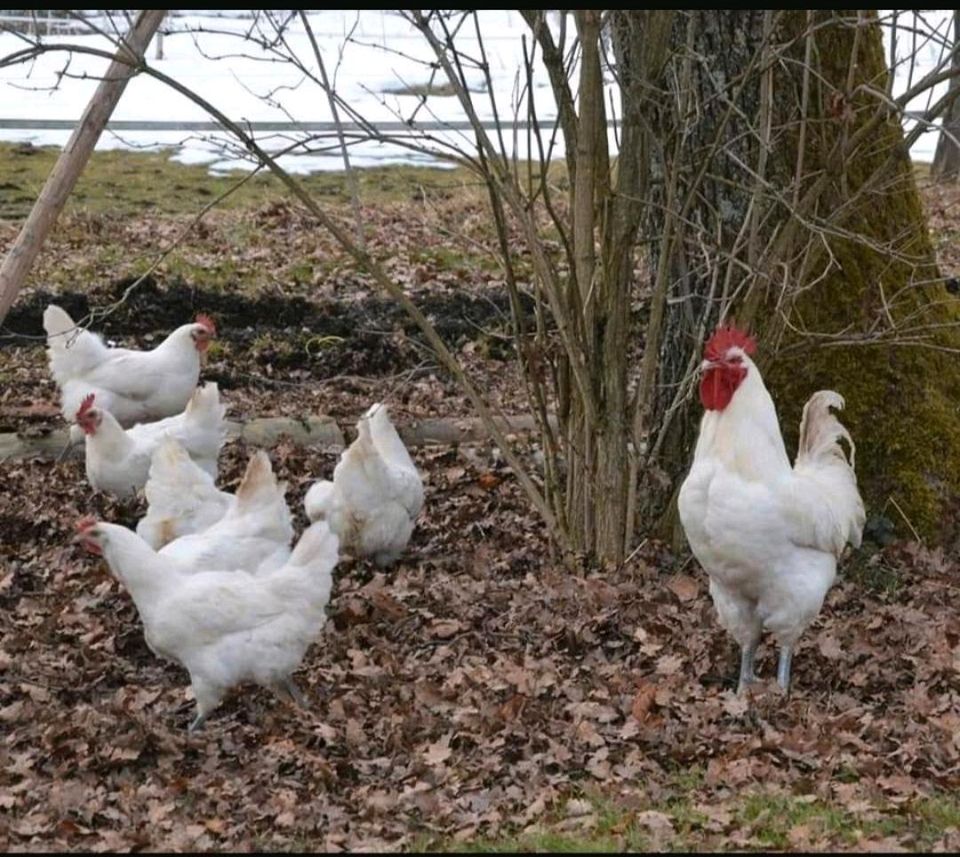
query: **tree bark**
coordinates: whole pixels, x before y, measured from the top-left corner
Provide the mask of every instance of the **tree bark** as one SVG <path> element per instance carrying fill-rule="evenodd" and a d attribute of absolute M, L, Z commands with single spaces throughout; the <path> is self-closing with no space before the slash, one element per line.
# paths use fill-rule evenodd
<path fill-rule="evenodd" d="M 0 323 L 2 323 L 22 287 L 47 235 L 57 219 L 124 90 L 129 79 L 135 72 L 153 35 L 163 20 L 166 10 L 142 10 L 109 68 L 49 176 L 25 223 L 0 268 Z"/>
<path fill-rule="evenodd" d="M 927 537 L 942 535 L 944 502 L 960 488 L 960 429 L 955 416 L 960 393 L 960 366 L 944 349 L 960 348 L 956 312 L 940 280 L 898 115 L 877 97 L 887 72 L 880 28 L 873 14 L 853 11 L 766 12 L 703 9 L 673 29 L 674 65 L 692 56 L 699 111 L 683 120 L 665 112 L 657 130 L 664 138 L 684 133 L 690 142 L 679 161 L 666 155 L 655 162 L 664 175 L 681 170 L 681 235 L 669 260 L 671 283 L 660 356 L 652 473 L 661 472 L 663 480 L 648 486 L 650 518 L 658 516 L 662 533 L 679 539 L 673 499 L 686 472 L 701 409 L 690 383 L 692 363 L 722 313 L 750 325 L 761 341 L 757 360 L 776 404 L 788 450 L 795 450 L 801 406 L 817 388 L 835 389 L 847 398 L 843 418 L 857 445 L 857 473 L 868 509 Z M 656 213 L 646 225 L 654 239 L 665 218 Z"/>
<path fill-rule="evenodd" d="M 955 181 L 960 171 L 960 146 L 956 141 L 960 141 L 960 98 L 955 98 L 943 120 L 943 129 L 940 133 L 934 159 L 931 168 L 932 178 L 937 181 Z M 954 10 L 954 45 L 960 43 L 960 10 Z M 950 91 L 960 88 L 960 74 L 950 79 Z M 951 66 L 955 69 L 960 69 L 960 55 L 954 55 Z"/>
<path fill-rule="evenodd" d="M 698 351 L 704 330 L 712 330 L 718 322 L 730 284 L 722 281 L 722 261 L 738 252 L 738 239 L 749 213 L 753 181 L 740 164 L 755 165 L 759 149 L 751 134 L 752 118 L 759 114 L 760 80 L 751 74 L 739 86 L 733 84 L 754 61 L 763 36 L 764 12 L 757 10 L 704 10 L 677 15 L 668 39 L 672 46 L 670 96 L 660 102 L 648 117 L 657 145 L 652 154 L 651 204 L 643 228 L 650 247 L 648 267 L 666 280 L 662 314 L 651 312 L 651 325 L 662 324 L 662 331 L 648 331 L 648 337 L 658 335 L 656 353 L 649 355 L 656 388 L 651 393 L 648 446 L 659 444 L 643 474 L 639 515 L 641 522 L 660 521 L 660 529 L 676 540 L 679 524 L 676 518 L 674 496 L 689 463 L 700 418 L 699 404 L 691 399 L 676 408 L 675 394 L 691 368 L 691 354 Z M 676 222 L 676 239 L 664 246 L 671 214 Z M 694 106 L 694 119 L 674 106 L 685 101 Z M 735 91 L 737 109 L 731 109 L 731 97 Z"/>

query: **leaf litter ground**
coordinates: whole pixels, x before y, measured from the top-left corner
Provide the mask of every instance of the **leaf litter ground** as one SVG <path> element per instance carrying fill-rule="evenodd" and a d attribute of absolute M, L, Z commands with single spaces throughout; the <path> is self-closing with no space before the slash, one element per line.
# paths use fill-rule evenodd
<path fill-rule="evenodd" d="M 301 712 L 252 687 L 231 694 L 200 734 L 186 734 L 192 708 L 186 672 L 149 654 L 132 602 L 102 563 L 70 546 L 73 521 L 87 513 L 132 526 L 144 509 L 91 493 L 80 460 L 5 462 L 0 508 L 0 843 L 9 850 L 396 849 L 427 847 L 560 847 L 569 840 L 607 847 L 954 849 L 960 846 L 958 804 L 948 795 L 960 785 L 960 628 L 957 566 L 942 553 L 904 542 L 853 556 L 796 653 L 793 694 L 785 700 L 765 683 L 746 701 L 733 694 L 737 652 L 717 623 L 700 568 L 651 541 L 619 572 L 569 571 L 558 564 L 508 469 L 491 446 L 415 449 L 426 484 L 426 507 L 403 560 L 386 574 L 355 560 L 340 563 L 326 628 L 297 675 L 312 705 Z M 170 264 L 99 328 L 145 348 L 197 309 L 215 313 L 223 336 L 203 375 L 219 381 L 233 418 L 327 412 L 349 425 L 374 399 L 388 399 L 396 418 L 467 415 L 469 408 L 402 317 L 343 265 L 331 263 L 309 283 L 241 290 L 185 279 Z M 398 260 L 438 244 L 434 233 L 412 236 L 394 213 L 370 213 L 384 247 L 397 240 L 395 275 L 405 282 L 505 412 L 524 410 L 505 338 L 510 331 L 495 269 Z M 60 426 L 41 342 L 13 338 L 0 351 L 2 430 L 38 434 Z M 93 291 L 60 282 L 51 289 L 71 312 L 108 304 L 129 285 L 109 260 L 70 258 L 94 220 L 73 215 L 41 261 L 41 273 L 81 266 Z M 282 442 L 270 452 L 302 529 L 301 497 L 314 479 L 330 476 L 337 455 Z M 284 265 L 298 215 L 282 205 L 260 209 L 263 264 Z M 225 246 L 244 215 L 225 212 L 178 260 L 182 267 Z M 36 335 L 49 292 L 38 288 L 24 295 L 4 332 Z M 234 490 L 252 449 L 233 441 L 222 453 L 220 485 Z M 131 223 L 105 220 L 97 228 L 105 248 L 122 240 Z M 765 647 L 757 669 L 772 679 L 775 653 Z M 152 235 L 167 223 L 143 221 L 139 234 Z"/>

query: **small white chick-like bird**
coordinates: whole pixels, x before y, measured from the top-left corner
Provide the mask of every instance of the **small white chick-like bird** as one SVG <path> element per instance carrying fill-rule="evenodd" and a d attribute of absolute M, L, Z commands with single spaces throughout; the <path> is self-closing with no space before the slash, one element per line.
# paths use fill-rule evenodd
<path fill-rule="evenodd" d="M 198 571 L 215 569 L 234 570 L 238 569 L 259 575 L 271 572 L 286 563 L 290 557 L 293 534 L 292 516 L 285 500 L 286 483 L 278 483 L 266 451 L 259 450 L 251 457 L 233 503 L 220 520 L 203 530 L 170 541 L 158 551 L 159 555 L 177 560 L 183 567 Z"/>
<path fill-rule="evenodd" d="M 371 406 L 357 424 L 358 438 L 342 453 L 333 475 L 333 481 L 319 480 L 308 491 L 304 499 L 305 512 L 311 521 L 326 520 L 340 539 L 341 546 L 360 556 L 372 556 L 377 565 L 386 566 L 398 558 L 408 543 L 424 500 L 423 482 L 384 405 L 378 403 Z"/>
<path fill-rule="evenodd" d="M 78 327 L 68 313 L 55 304 L 49 304 L 44 313 L 43 323 L 47 336 L 47 351 L 50 370 L 61 392 L 61 410 L 66 421 L 72 421 L 86 396 L 93 393 L 101 410 L 111 413 L 122 427 L 158 420 L 182 412 L 197 386 L 201 365 L 201 357 L 216 334 L 215 324 L 209 316 L 199 314 L 194 323 L 184 324 L 174 330 L 154 349 L 146 351 L 107 346 L 100 335 Z M 72 427 L 71 440 L 80 440 L 80 434 Z"/>
<path fill-rule="evenodd" d="M 153 549 L 159 550 L 169 542 L 192 533 L 201 532 L 219 521 L 236 504 L 236 497 L 217 488 L 213 477 L 195 463 L 183 447 L 172 437 L 165 437 L 154 450 L 144 491 L 148 506 L 147 513 L 137 524 L 136 531 Z"/>
<path fill-rule="evenodd" d="M 216 383 L 208 382 L 196 390 L 183 413 L 157 422 L 137 425 L 129 429 L 123 429 L 112 414 L 99 408 L 94 394 L 88 394 L 83 400 L 75 415 L 76 421 L 85 434 L 85 464 L 88 481 L 94 488 L 125 498 L 135 494 L 146 482 L 153 452 L 164 437 L 171 436 L 179 442 L 198 465 L 215 479 L 219 451 L 225 436 L 224 418 L 226 406 L 221 404 Z"/>
<path fill-rule="evenodd" d="M 859 547 L 866 515 L 854 471 L 855 446 L 847 430 L 829 410 L 843 407 L 844 399 L 834 391 L 820 390 L 804 405 L 797 458 L 791 468 L 780 430 L 774 404 L 750 355 L 756 350 L 754 340 L 734 327 L 719 327 L 705 347 L 699 395 L 705 408 L 690 472 L 682 484 L 678 499 L 679 516 L 694 554 L 710 577 L 710 590 L 721 624 L 741 646 L 739 691 L 754 681 L 754 656 L 764 630 L 772 632 L 780 647 L 777 682 L 785 692 L 789 687 L 792 652 L 803 631 L 815 619 L 835 578 L 837 562 L 846 543 Z M 850 444 L 849 462 L 840 440 Z"/>
<path fill-rule="evenodd" d="M 129 591 L 143 623 L 146 643 L 156 655 L 177 662 L 189 670 L 197 712 L 189 731 L 198 729 L 230 688 L 248 681 L 272 690 L 283 700 L 305 706 L 304 697 L 291 678 L 308 648 L 323 628 L 332 586 L 332 572 L 338 560 L 338 540 L 323 521 L 312 525 L 303 534 L 286 564 L 260 577 L 241 570 L 195 571 L 183 568 L 176 560 L 156 554 L 135 532 L 117 525 L 86 518 L 78 522 L 76 540 L 93 553 L 104 557 L 113 573 Z"/>

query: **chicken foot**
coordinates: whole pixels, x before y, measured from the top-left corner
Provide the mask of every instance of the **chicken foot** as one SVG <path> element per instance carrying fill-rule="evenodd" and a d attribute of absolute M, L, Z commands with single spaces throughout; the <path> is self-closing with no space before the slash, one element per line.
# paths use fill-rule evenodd
<path fill-rule="evenodd" d="M 300 708 L 306 710 L 310 707 L 308 701 L 302 690 L 295 683 L 292 678 L 289 677 L 284 680 L 273 687 L 274 692 L 280 699 L 289 704 L 294 704 Z"/>
<path fill-rule="evenodd" d="M 754 664 L 755 654 L 759 644 L 759 640 L 756 640 L 741 648 L 740 673 L 737 694 L 743 693 L 747 686 L 753 683 L 757 680 L 754 670 Z"/>
<path fill-rule="evenodd" d="M 789 692 L 790 678 L 793 646 L 783 645 L 780 650 L 778 663 L 777 680 L 778 684 L 785 693 Z"/>

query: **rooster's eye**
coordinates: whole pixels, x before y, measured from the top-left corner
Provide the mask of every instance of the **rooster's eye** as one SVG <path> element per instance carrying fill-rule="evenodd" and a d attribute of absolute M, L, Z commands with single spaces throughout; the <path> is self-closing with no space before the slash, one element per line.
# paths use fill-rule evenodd
<path fill-rule="evenodd" d="M 742 364 L 742 357 L 739 355 L 733 355 L 728 358 L 727 362 L 734 364 Z"/>

